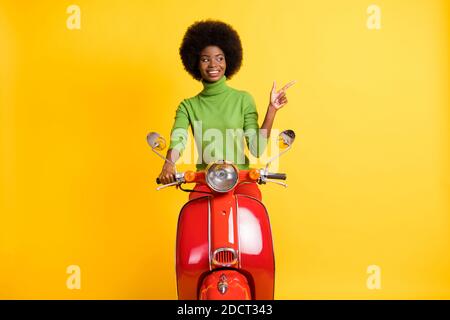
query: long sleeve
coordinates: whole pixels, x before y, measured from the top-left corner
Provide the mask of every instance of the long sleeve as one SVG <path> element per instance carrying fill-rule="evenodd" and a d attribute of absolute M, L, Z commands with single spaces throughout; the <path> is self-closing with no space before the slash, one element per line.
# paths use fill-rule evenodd
<path fill-rule="evenodd" d="M 190 122 L 189 117 L 185 104 L 185 100 L 183 100 L 178 107 L 176 111 L 175 120 L 171 132 L 171 139 L 169 149 L 175 149 L 182 155 L 186 146 L 188 136 L 188 132 L 187 130 L 189 126 Z"/>
<path fill-rule="evenodd" d="M 253 97 L 247 93 L 244 99 L 244 132 L 247 145 L 251 154 L 255 157 L 260 157 L 264 151 L 267 145 L 267 138 L 264 136 L 262 134 L 258 124 L 258 115 Z"/>

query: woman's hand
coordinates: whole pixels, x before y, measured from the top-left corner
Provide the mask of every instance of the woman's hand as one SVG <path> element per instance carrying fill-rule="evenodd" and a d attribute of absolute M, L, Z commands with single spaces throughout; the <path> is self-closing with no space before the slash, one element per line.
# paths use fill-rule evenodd
<path fill-rule="evenodd" d="M 273 108 L 276 111 L 283 107 L 283 106 L 287 104 L 288 101 L 286 95 L 286 90 L 290 87 L 296 83 L 296 81 L 294 80 L 285 85 L 283 88 L 278 91 L 276 91 L 276 85 L 275 80 L 270 94 L 270 99 L 269 108 Z"/>
<path fill-rule="evenodd" d="M 176 174 L 175 166 L 171 163 L 167 161 L 166 161 L 159 176 L 159 178 L 161 182 L 161 184 L 168 184 L 175 181 L 175 172 Z"/>
<path fill-rule="evenodd" d="M 270 94 L 270 99 L 269 104 L 264 121 L 260 129 L 261 134 L 266 138 L 269 138 L 276 113 L 279 109 L 286 105 L 288 101 L 286 95 L 286 90 L 297 82 L 294 80 L 285 85 L 282 89 L 277 92 L 276 89 L 276 85 L 275 80 Z"/>

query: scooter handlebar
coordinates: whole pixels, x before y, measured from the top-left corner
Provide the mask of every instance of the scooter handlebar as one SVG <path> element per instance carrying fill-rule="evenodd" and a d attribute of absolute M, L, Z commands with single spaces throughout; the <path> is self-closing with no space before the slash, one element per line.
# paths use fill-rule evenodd
<path fill-rule="evenodd" d="M 285 180 L 286 180 L 287 177 L 285 173 L 268 173 L 266 176 L 266 178 L 270 179 Z"/>
<path fill-rule="evenodd" d="M 286 180 L 287 178 L 286 174 L 284 173 L 270 173 L 269 171 L 265 177 L 265 178 L 270 179 L 282 180 Z M 162 184 L 161 180 L 158 178 L 156 178 L 156 182 L 158 185 Z"/>

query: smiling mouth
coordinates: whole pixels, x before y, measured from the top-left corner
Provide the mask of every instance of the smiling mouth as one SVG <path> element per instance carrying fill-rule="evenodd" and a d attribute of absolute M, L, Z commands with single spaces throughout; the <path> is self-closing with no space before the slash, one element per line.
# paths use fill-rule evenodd
<path fill-rule="evenodd" d="M 210 76 L 217 76 L 219 75 L 219 71 L 218 70 L 215 70 L 211 71 L 207 71 L 207 74 Z"/>

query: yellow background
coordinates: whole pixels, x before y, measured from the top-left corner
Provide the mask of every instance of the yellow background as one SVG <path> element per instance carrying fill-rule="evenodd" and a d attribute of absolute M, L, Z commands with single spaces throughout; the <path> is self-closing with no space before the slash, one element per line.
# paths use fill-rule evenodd
<path fill-rule="evenodd" d="M 1 114 L 0 299 L 176 299 L 174 252 L 177 214 L 188 196 L 174 189 L 156 192 L 154 181 L 163 164 L 147 147 L 145 138 L 148 131 L 157 131 L 168 137 L 178 102 L 201 91 L 201 86 L 184 71 L 177 52 L 184 32 L 193 21 L 206 18 L 221 19 L 233 25 L 240 34 L 244 48 L 244 65 L 229 85 L 253 93 L 262 121 L 273 79 L 282 84 L 294 78 L 299 82 L 288 91 L 289 104 L 278 113 L 274 128 L 295 130 L 298 137 L 293 149 L 280 160 L 280 170 L 288 173 L 289 189 L 263 185 L 263 196 L 271 217 L 276 255 L 276 299 L 371 299 L 450 298 L 449 161 L 448 153 L 449 105 L 449 6 L 447 1 L 260 1 L 33 1 L 8 1 L 0 3 L 0 102 Z M 366 28 L 367 7 L 373 3 L 381 7 L 381 31 Z M 68 30 L 66 8 L 73 3 L 81 7 L 81 30 Z M 68 265 L 81 266 L 81 290 L 69 290 L 66 286 Z M 381 267 L 381 290 L 369 290 L 366 286 L 368 265 Z"/>

